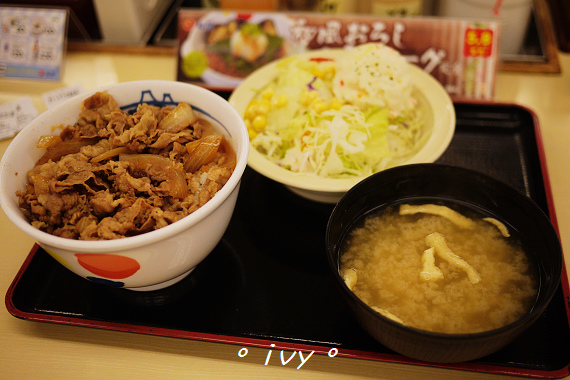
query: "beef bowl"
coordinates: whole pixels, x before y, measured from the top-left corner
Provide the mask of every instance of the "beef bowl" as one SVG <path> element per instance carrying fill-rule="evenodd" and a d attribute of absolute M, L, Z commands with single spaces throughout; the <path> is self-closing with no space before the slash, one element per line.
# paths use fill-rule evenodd
<path fill-rule="evenodd" d="M 331 214 L 326 231 L 326 248 L 329 267 L 340 292 L 356 321 L 375 339 L 393 351 L 418 360 L 440 363 L 462 362 L 478 359 L 491 354 L 506 346 L 535 322 L 550 302 L 561 281 L 563 257 L 557 232 L 546 215 L 530 198 L 508 185 L 478 172 L 451 166 L 435 164 L 415 164 L 385 170 L 360 182 L 341 199 Z"/>
<path fill-rule="evenodd" d="M 222 97 L 201 87 L 173 81 L 136 81 L 117 84 L 77 96 L 43 113 L 22 130 L 13 140 L 2 157 L 0 169 L 1 205 L 8 218 L 56 260 L 76 274 L 97 283 L 134 290 L 150 291 L 163 288 L 182 280 L 212 251 L 222 238 L 232 216 L 249 150 L 248 135 L 242 118 Z"/>

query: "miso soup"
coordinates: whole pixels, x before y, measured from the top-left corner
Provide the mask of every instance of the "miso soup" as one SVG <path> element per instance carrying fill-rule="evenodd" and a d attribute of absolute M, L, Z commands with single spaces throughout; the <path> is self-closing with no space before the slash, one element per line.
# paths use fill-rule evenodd
<path fill-rule="evenodd" d="M 378 312 L 408 326 L 435 332 L 454 334 L 480 332 L 495 329 L 516 321 L 532 308 L 537 294 L 536 267 L 525 252 L 520 238 L 498 219 L 459 204 L 440 204 L 401 205 L 383 209 L 368 215 L 360 225 L 352 230 L 344 241 L 340 259 L 340 272 L 349 288 L 364 302 Z"/>

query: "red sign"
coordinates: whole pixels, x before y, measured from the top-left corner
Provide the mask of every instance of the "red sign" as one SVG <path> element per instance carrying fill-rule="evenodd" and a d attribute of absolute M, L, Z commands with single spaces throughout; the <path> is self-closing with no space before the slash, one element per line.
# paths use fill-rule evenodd
<path fill-rule="evenodd" d="M 493 43 L 493 30 L 487 29 L 476 29 L 470 28 L 465 30 L 465 36 L 464 55 L 467 57 L 490 57 L 492 53 Z"/>
<path fill-rule="evenodd" d="M 492 99 L 498 58 L 499 23 L 495 22 L 414 17 L 381 17 L 362 15 L 332 15 L 312 13 L 302 13 L 209 11 L 188 9 L 181 9 L 178 14 L 178 65 L 177 80 L 199 84 L 211 89 L 222 90 L 231 90 L 238 86 L 249 74 L 269 62 L 289 55 L 322 48 L 349 48 L 368 42 L 382 43 L 399 51 L 409 63 L 417 65 L 441 83 L 453 99 Z M 265 36 L 260 37 L 260 43 L 246 42 L 239 36 L 250 28 L 261 31 Z"/>

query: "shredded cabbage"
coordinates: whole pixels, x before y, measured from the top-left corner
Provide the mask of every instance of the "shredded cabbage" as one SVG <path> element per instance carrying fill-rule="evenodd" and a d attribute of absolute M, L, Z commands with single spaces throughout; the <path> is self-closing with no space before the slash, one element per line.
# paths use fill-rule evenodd
<path fill-rule="evenodd" d="M 280 61 L 275 65 L 279 73 L 273 81 L 260 90 L 256 99 L 260 99 L 270 90 L 272 99 L 285 96 L 288 100 L 284 105 L 270 107 L 266 115 L 266 124 L 257 132 L 250 136 L 252 146 L 276 164 L 294 172 L 316 175 L 329 178 L 342 178 L 363 177 L 382 170 L 393 164 L 400 158 L 410 154 L 418 148 L 422 135 L 421 112 L 415 101 L 411 101 L 412 107 L 402 108 L 395 112 L 382 101 L 377 104 L 357 105 L 340 99 L 335 93 L 334 84 L 337 62 L 330 60 L 307 60 L 293 56 Z"/>

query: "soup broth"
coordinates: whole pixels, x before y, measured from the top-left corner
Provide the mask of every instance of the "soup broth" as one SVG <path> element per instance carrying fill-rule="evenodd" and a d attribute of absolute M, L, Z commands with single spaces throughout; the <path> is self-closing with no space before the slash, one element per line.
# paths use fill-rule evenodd
<path fill-rule="evenodd" d="M 536 268 L 523 250 L 520 239 L 515 236 L 515 231 L 505 231 L 505 225 L 474 210 L 454 204 L 446 204 L 447 208 L 459 211 L 460 215 L 440 214 L 421 211 L 402 215 L 399 206 L 380 210 L 366 217 L 363 224 L 351 231 L 345 240 L 340 259 L 340 272 L 349 287 L 361 300 L 378 312 L 406 325 L 424 330 L 451 334 L 480 332 L 495 329 L 515 321 L 531 309 L 537 293 Z M 458 222 L 455 218 L 467 217 L 469 222 L 467 226 Z"/>

